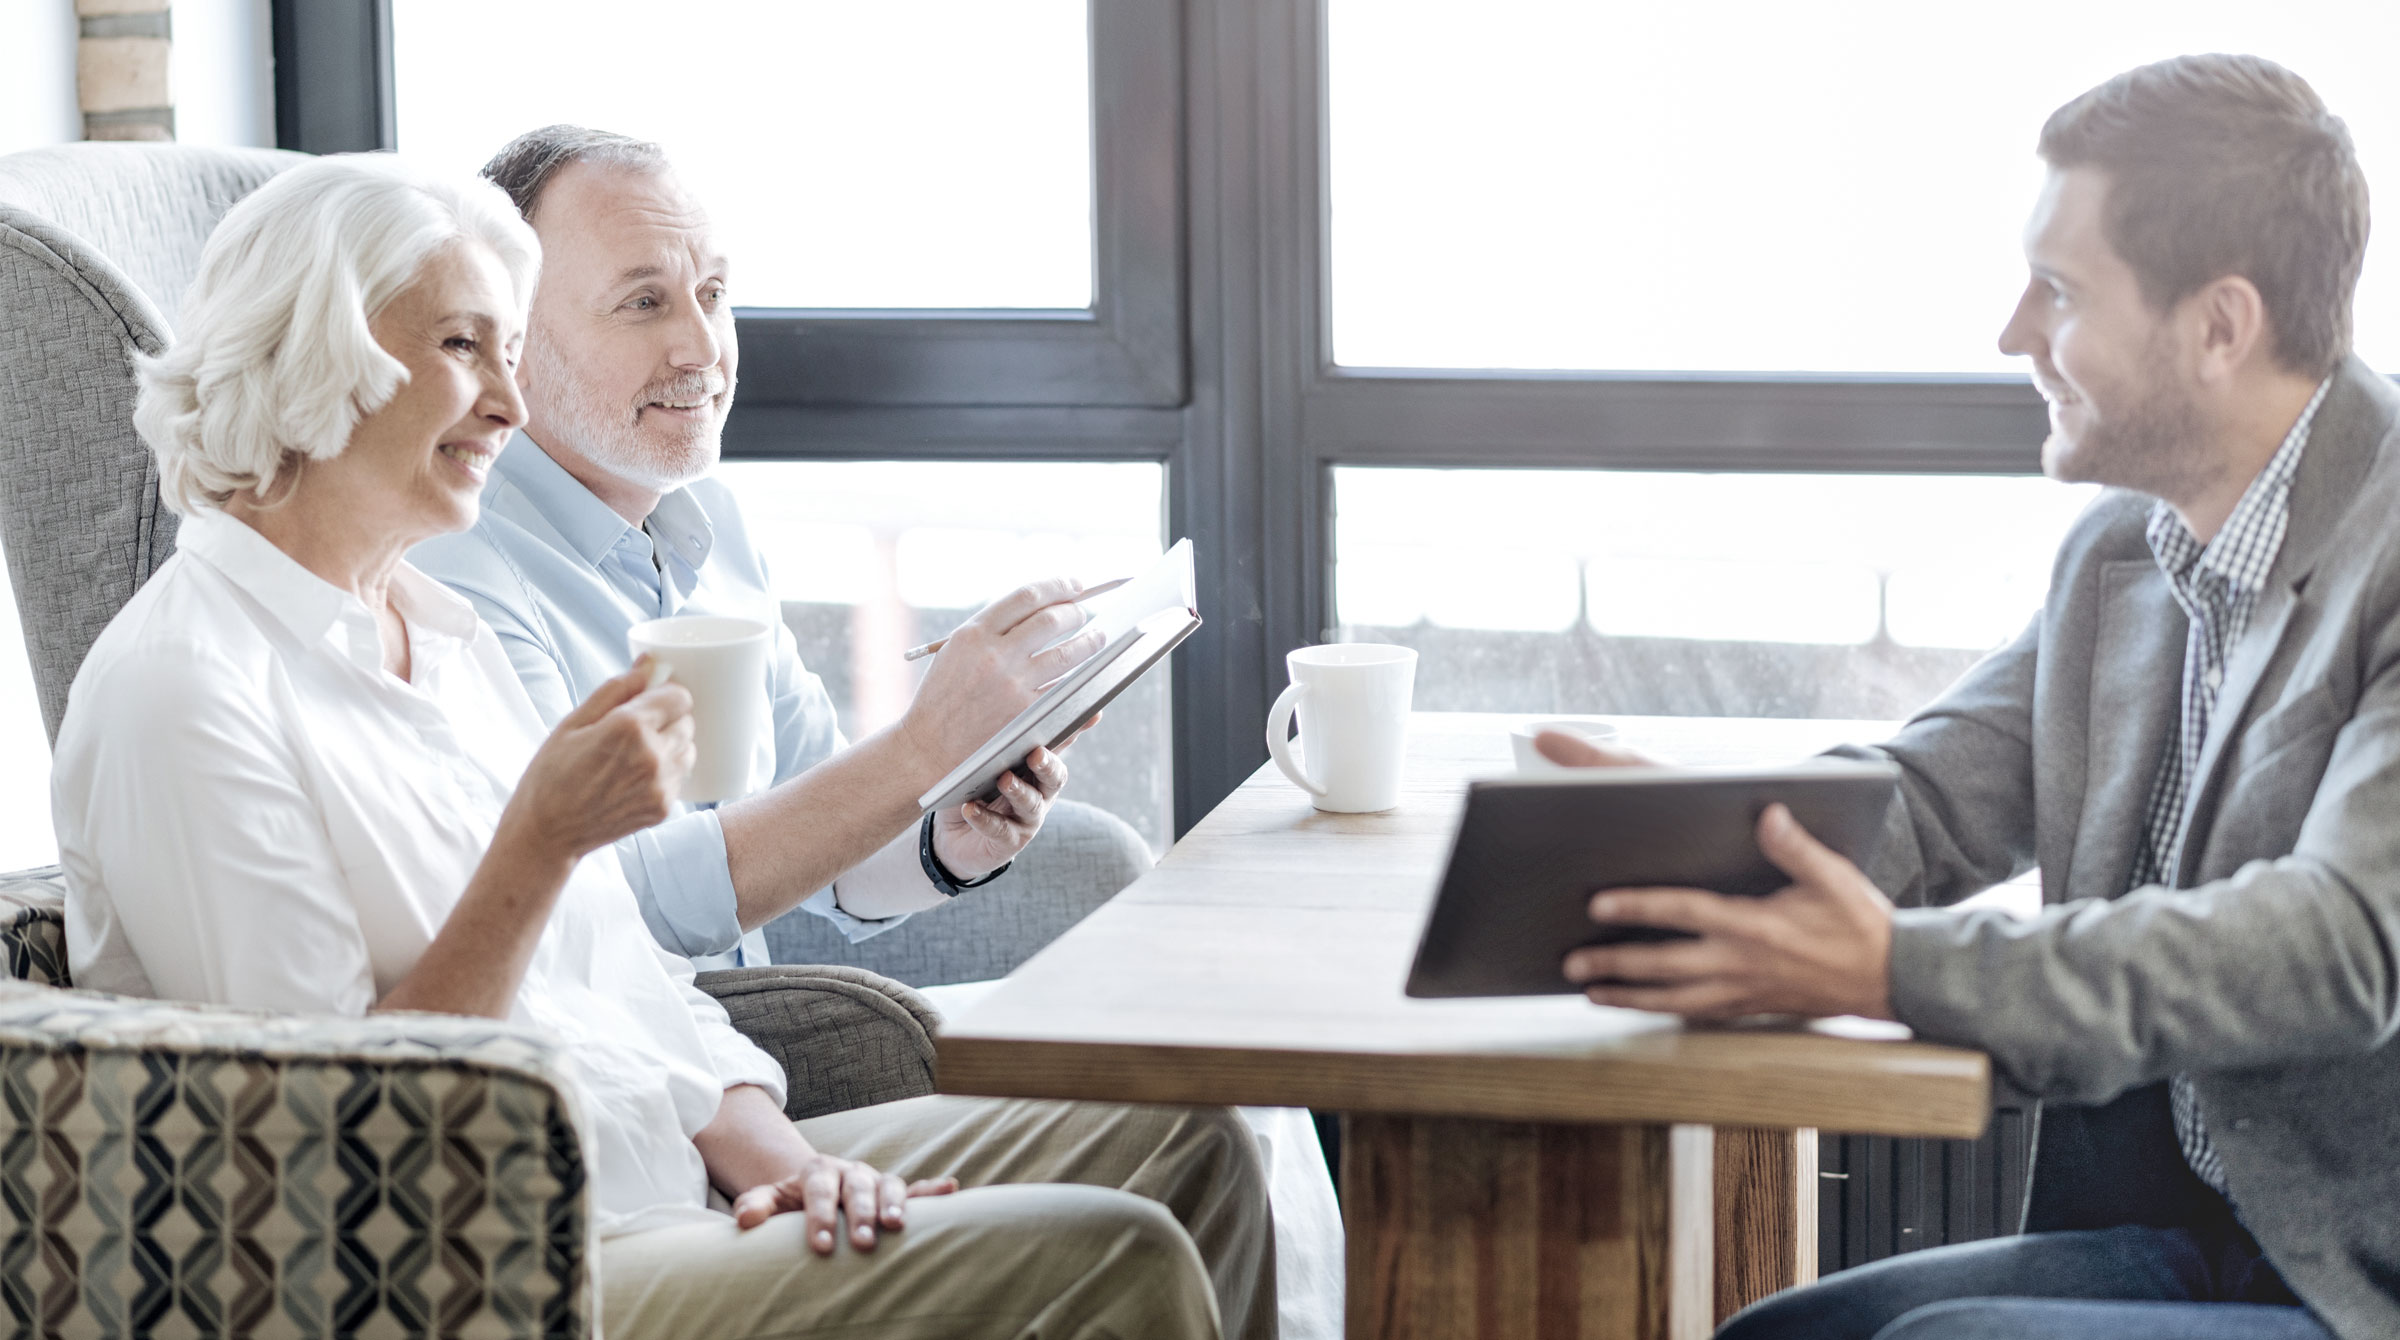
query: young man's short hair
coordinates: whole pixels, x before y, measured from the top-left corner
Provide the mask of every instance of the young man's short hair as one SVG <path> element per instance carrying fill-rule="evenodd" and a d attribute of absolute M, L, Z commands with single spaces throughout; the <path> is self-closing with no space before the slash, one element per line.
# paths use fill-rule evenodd
<path fill-rule="evenodd" d="M 2212 54 L 2180 57 L 2126 71 L 2068 102 L 2051 115 L 2041 133 L 2039 154 L 2054 170 L 2095 167 L 2109 178 L 2104 228 L 2109 242 L 2134 270 L 2146 301 L 2161 312 L 2215 279 L 2238 274 L 2257 286 L 2267 309 L 2279 363 L 2316 377 L 2328 374 L 2351 349 L 2353 297 L 2369 231 L 2368 191 L 2347 129 L 2299 75 L 2256 56 Z"/>

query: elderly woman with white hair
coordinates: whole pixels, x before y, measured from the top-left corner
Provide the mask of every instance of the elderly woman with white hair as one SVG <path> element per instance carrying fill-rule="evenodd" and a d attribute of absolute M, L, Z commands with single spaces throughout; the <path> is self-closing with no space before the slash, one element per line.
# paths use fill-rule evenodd
<path fill-rule="evenodd" d="M 610 1333 L 989 1335 L 1215 1336 L 1216 1302 L 1193 1241 L 1161 1205 L 1109 1187 L 1016 1184 L 957 1193 L 946 1178 L 909 1184 L 813 1145 L 781 1112 L 785 1076 L 650 938 L 610 844 L 664 817 L 693 751 L 688 695 L 635 665 L 546 734 L 495 636 L 464 601 L 402 561 L 412 544 L 473 523 L 489 464 L 526 415 L 513 373 L 539 257 L 534 235 L 495 187 L 421 177 L 386 156 L 323 159 L 285 172 L 231 210 L 205 252 L 178 344 L 144 366 L 137 424 L 157 455 L 163 496 L 183 515 L 179 552 L 123 607 L 77 674 L 57 746 L 54 784 L 75 980 L 100 990 L 322 1014 L 412 1009 L 509 1019 L 560 1038 L 579 1086 L 598 1233 L 602 1323 Z M 1226 1178 L 1222 1153 L 1194 1159 L 1193 1179 Z M 658 1291 L 696 1286 L 687 1303 L 656 1307 Z M 707 1208 L 711 1186 L 731 1200 L 735 1218 Z"/>

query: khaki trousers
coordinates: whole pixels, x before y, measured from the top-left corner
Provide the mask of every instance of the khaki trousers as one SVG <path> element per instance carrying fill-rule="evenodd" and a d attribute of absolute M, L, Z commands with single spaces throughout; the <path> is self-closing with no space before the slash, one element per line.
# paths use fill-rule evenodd
<path fill-rule="evenodd" d="M 1067 1340 L 1274 1340 L 1277 1316 L 1271 1217 L 1256 1142 L 1246 1123 L 1230 1111 L 935 1097 L 871 1107 L 797 1123 L 813 1146 L 909 1178 L 958 1176 L 960 1193 L 910 1202 L 907 1227 L 862 1254 L 842 1239 L 832 1257 L 817 1257 L 801 1241 L 802 1216 L 784 1214 L 745 1234 L 726 1221 L 626 1235 L 603 1242 L 599 1266 L 603 1332 L 612 1340 L 763 1340 L 768 1337 L 872 1336 L 879 1340 Z"/>

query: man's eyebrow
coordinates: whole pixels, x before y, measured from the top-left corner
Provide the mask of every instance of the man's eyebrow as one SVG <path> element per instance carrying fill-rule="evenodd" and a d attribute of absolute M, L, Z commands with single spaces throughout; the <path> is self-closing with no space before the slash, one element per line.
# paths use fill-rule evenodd
<path fill-rule="evenodd" d="M 611 284 L 619 286 L 653 278 L 663 273 L 664 267 L 656 263 L 644 263 L 630 267 L 618 273 Z"/>

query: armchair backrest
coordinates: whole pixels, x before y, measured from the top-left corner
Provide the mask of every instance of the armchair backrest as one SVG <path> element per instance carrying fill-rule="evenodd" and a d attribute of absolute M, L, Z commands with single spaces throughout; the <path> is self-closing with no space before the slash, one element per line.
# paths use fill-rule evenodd
<path fill-rule="evenodd" d="M 233 203 L 304 156 L 276 151 L 131 144 L 76 144 L 0 157 L 0 531 L 46 729 L 55 741 L 74 671 L 109 619 L 172 551 L 175 517 L 160 504 L 155 464 L 131 425 L 135 390 L 132 355 L 162 351 L 208 235 Z"/>

